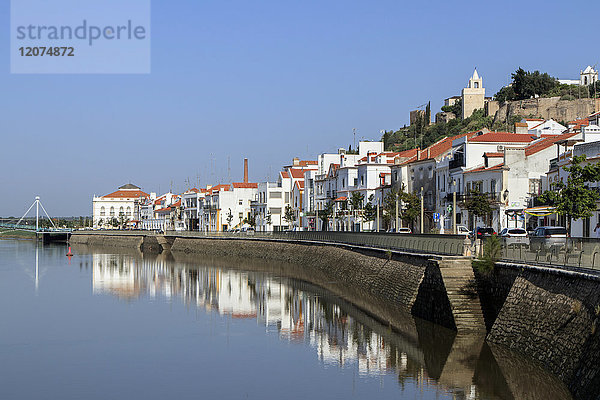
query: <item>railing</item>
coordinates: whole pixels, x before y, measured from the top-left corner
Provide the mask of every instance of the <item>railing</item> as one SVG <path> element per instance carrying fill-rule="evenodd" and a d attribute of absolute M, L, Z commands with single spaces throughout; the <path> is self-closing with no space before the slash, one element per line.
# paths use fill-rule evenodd
<path fill-rule="evenodd" d="M 461 153 L 455 153 L 453 159 L 449 161 L 449 168 L 450 170 L 462 167 L 466 166 L 465 165 L 464 155 Z"/>
<path fill-rule="evenodd" d="M 298 232 L 242 232 L 238 233 L 226 232 L 168 232 L 167 235 L 187 237 L 213 237 L 218 238 L 299 241 L 331 243 L 398 251 L 415 252 L 426 254 L 463 256 L 465 246 L 465 237 L 460 235 L 426 235 L 383 233 L 341 232 L 300 231 Z"/>
<path fill-rule="evenodd" d="M 501 256 L 502 261 L 531 264 L 554 266 L 574 267 L 592 269 L 600 269 L 600 239 L 590 238 L 547 238 L 537 237 L 525 238 L 514 237 L 510 238 L 501 238 L 502 245 Z"/>
<path fill-rule="evenodd" d="M 15 230 L 23 230 L 35 232 L 70 232 L 73 230 L 69 228 L 40 228 L 36 230 L 36 227 L 31 225 L 20 225 L 14 224 L 0 223 L 0 228 L 10 229 Z"/>

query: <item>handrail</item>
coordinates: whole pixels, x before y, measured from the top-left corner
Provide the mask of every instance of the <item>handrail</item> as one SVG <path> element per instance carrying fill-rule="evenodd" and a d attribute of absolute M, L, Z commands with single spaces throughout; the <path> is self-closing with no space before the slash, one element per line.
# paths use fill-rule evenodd
<path fill-rule="evenodd" d="M 460 235 L 439 235 L 427 234 L 423 235 L 411 234 L 356 232 L 303 231 L 291 232 L 209 232 L 169 231 L 167 235 L 172 236 L 206 238 L 217 238 L 296 241 L 332 243 L 400 251 L 415 252 L 437 255 L 445 255 L 462 256 L 464 252 L 464 245 L 465 237 Z"/>

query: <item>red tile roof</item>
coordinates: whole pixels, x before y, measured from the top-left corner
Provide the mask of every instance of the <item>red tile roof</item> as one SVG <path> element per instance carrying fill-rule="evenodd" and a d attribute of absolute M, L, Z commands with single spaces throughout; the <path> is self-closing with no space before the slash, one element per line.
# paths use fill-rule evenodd
<path fill-rule="evenodd" d="M 472 137 L 468 141 L 472 143 L 488 143 L 492 142 L 507 143 L 528 143 L 533 142 L 534 138 L 528 135 L 523 134 L 519 134 L 504 132 L 491 132 Z"/>
<path fill-rule="evenodd" d="M 285 179 L 289 178 L 289 176 L 288 172 L 285 171 L 281 171 L 282 178 L 286 178 Z"/>
<path fill-rule="evenodd" d="M 463 172 L 465 173 L 470 173 L 483 172 L 494 171 L 503 169 L 504 165 L 504 163 L 503 163 L 490 167 L 486 168 L 485 166 L 478 167 L 468 171 Z"/>
<path fill-rule="evenodd" d="M 149 196 L 148 194 L 140 190 L 119 190 L 101 197 L 106 198 L 134 198 L 145 197 Z"/>
<path fill-rule="evenodd" d="M 498 152 L 487 152 L 483 154 L 485 155 L 483 156 L 489 157 L 487 158 L 494 157 L 504 157 L 504 153 Z"/>
<path fill-rule="evenodd" d="M 304 175 L 304 170 L 300 169 L 298 169 L 290 168 L 289 170 L 291 174 L 292 178 L 297 179 L 303 179 Z"/>
<path fill-rule="evenodd" d="M 318 163 L 317 161 L 307 160 L 303 160 L 299 161 L 299 163 L 300 167 L 301 166 L 318 165 Z"/>
<path fill-rule="evenodd" d="M 247 188 L 253 189 L 258 188 L 258 183 L 248 183 L 240 182 L 236 182 L 231 184 L 234 189 L 238 188 L 243 189 L 241 188 L 249 189 Z"/>
<path fill-rule="evenodd" d="M 230 190 L 230 186 L 229 185 L 221 184 L 219 185 L 214 186 L 208 191 L 212 194 L 214 194 L 222 190 L 223 191 L 228 191 Z"/>
<path fill-rule="evenodd" d="M 560 135 L 544 138 L 533 143 L 525 148 L 525 156 L 529 156 L 545 149 L 552 146 L 558 141 L 566 139 L 576 135 L 576 133 L 569 133 Z"/>
<path fill-rule="evenodd" d="M 346 196 L 342 196 L 337 198 L 333 201 L 339 202 L 337 201 L 346 201 L 347 199 L 347 197 Z"/>
<path fill-rule="evenodd" d="M 305 182 L 303 181 L 296 181 L 295 184 L 300 190 L 303 190 L 305 186 Z"/>
<path fill-rule="evenodd" d="M 589 122 L 588 118 L 584 118 L 586 119 L 582 119 L 570 121 L 569 120 L 568 125 L 574 125 L 570 128 L 574 130 L 580 129 L 583 126 L 589 126 Z"/>

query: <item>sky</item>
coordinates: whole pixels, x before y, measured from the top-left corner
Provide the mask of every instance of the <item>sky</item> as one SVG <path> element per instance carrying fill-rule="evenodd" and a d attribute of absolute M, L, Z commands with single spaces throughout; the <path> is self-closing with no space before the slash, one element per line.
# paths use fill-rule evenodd
<path fill-rule="evenodd" d="M 9 27 L 0 35 L 0 168 L 0 216 L 22 216 L 38 194 L 51 216 L 91 215 L 93 195 L 106 195 L 125 183 L 134 183 L 147 192 L 183 191 L 192 186 L 241 181 L 244 157 L 249 158 L 251 181 L 275 179 L 278 171 L 295 156 L 307 159 L 353 144 L 353 128 L 358 139 L 379 140 L 381 130 L 395 130 L 408 123 L 410 111 L 431 100 L 433 113 L 439 111 L 444 98 L 460 94 L 476 66 L 489 96 L 508 83 L 514 69 L 539 70 L 561 79 L 577 79 L 580 70 L 599 61 L 591 40 L 597 36 L 597 28 L 575 3 L 560 1 L 495 2 L 467 1 L 305 1 L 301 2 L 225 0 L 213 1 L 184 0 L 152 1 L 151 27 L 151 74 L 10 74 Z M 10 21 L 10 2 L 0 2 L 0 17 L 7 27 Z"/>

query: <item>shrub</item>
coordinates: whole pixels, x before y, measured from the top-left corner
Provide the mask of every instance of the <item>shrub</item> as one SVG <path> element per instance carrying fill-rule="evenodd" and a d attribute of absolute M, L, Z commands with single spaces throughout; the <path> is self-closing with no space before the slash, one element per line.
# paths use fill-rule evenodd
<path fill-rule="evenodd" d="M 483 254 L 482 257 L 473 261 L 473 267 L 479 272 L 483 274 L 487 275 L 493 272 L 495 264 L 501 255 L 501 244 L 500 240 L 497 235 L 493 235 L 487 239 L 484 244 Z"/>

